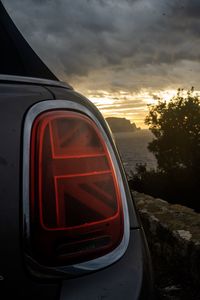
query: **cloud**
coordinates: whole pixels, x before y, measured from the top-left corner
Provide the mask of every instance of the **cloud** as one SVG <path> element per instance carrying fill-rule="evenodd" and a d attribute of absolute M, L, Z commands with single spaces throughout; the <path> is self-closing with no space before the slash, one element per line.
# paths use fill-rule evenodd
<path fill-rule="evenodd" d="M 81 89 L 90 89 L 127 90 L 136 91 L 141 88 L 158 89 L 169 87 L 187 86 L 192 85 L 199 87 L 200 71 L 200 57 L 199 53 L 200 43 L 199 21 L 200 11 L 200 0 L 176 0 L 172 1 L 160 0 L 78 0 L 74 1 L 66 0 L 4 0 L 3 2 L 14 20 L 29 42 L 39 55 L 56 74 L 60 78 L 68 81 Z"/>

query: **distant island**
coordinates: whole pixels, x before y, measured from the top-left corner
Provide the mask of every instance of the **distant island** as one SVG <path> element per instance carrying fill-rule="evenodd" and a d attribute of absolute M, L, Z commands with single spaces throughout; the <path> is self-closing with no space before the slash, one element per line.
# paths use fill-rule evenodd
<path fill-rule="evenodd" d="M 131 123 L 129 119 L 128 121 L 126 118 L 110 117 L 107 117 L 106 120 L 110 127 L 112 132 L 114 133 L 125 132 L 132 132 L 138 130 L 140 130 L 140 128 L 136 127 L 136 125 L 135 123 Z"/>

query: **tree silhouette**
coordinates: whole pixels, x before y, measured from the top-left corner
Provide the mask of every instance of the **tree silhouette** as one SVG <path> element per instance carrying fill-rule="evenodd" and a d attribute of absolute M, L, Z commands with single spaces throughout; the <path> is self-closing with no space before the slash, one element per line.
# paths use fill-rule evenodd
<path fill-rule="evenodd" d="M 200 98 L 194 91 L 193 86 L 187 93 L 183 90 L 178 89 L 177 95 L 168 102 L 167 101 L 159 100 L 158 104 L 149 106 L 149 113 L 144 121 L 149 127 L 149 128 L 156 138 L 148 145 L 149 150 L 154 154 L 157 160 L 159 169 L 165 172 L 170 172 L 176 169 L 186 169 L 190 172 L 197 174 L 200 170 Z"/>
<path fill-rule="evenodd" d="M 129 183 L 133 189 L 149 194 L 156 197 L 160 197 L 170 202 L 183 204 L 193 208 L 200 212 L 200 202 L 195 195 L 200 195 L 200 96 L 192 88 L 187 91 L 179 89 L 176 95 L 169 102 L 159 99 L 157 104 L 153 105 L 149 105 L 149 112 L 144 121 L 149 127 L 154 136 L 153 141 L 149 143 L 148 148 L 156 157 L 158 165 L 158 169 L 148 171 L 145 165 L 138 165 L 136 169 L 136 173 L 133 173 L 132 178 Z"/>

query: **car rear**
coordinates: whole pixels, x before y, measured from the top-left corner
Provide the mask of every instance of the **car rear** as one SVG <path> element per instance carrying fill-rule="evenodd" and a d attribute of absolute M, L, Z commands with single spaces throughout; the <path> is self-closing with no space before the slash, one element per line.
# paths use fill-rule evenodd
<path fill-rule="evenodd" d="M 69 87 L 57 82 L 41 80 L 41 82 L 19 77 L 1 77 L 0 86 L 1 124 L 0 128 L 1 148 L 0 153 L 1 227 L 0 284 L 5 292 L 5 299 L 14 294 L 21 298 L 36 299 L 47 297 L 51 299 L 99 299 L 104 297 L 108 299 L 150 299 L 152 295 L 152 278 L 150 258 L 144 235 L 138 219 L 119 156 L 107 124 L 97 109 L 85 98 Z"/>

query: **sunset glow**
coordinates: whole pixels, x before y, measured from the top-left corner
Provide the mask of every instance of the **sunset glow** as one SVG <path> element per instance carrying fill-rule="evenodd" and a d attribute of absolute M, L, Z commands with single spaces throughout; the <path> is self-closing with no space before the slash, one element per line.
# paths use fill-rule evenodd
<path fill-rule="evenodd" d="M 114 92 L 110 92 L 103 90 L 98 90 L 94 93 L 92 90 L 84 91 L 85 95 L 96 105 L 103 115 L 105 117 L 119 117 L 129 119 L 130 121 L 135 123 L 137 127 L 144 128 L 148 127 L 144 124 L 144 120 L 148 112 L 148 104 L 156 104 L 158 101 L 158 99 L 162 99 L 168 101 L 174 96 L 176 95 L 177 90 L 173 89 L 166 90 L 162 91 L 157 91 L 153 92 L 142 88 L 140 92 L 130 92 L 121 90 Z"/>
<path fill-rule="evenodd" d="M 143 122 L 148 112 L 147 104 L 156 104 L 159 98 L 168 101 L 175 95 L 178 88 L 183 88 L 187 90 L 194 86 L 195 90 L 200 90 L 200 63 L 198 51 L 200 44 L 197 22 L 199 18 L 197 12 L 199 8 L 199 1 L 187 1 L 188 11 L 185 5 L 181 5 L 181 1 L 148 0 L 140 1 L 115 1 L 111 0 L 95 1 L 84 1 L 79 0 L 70 2 L 65 0 L 55 1 L 47 1 L 17 0 L 5 0 L 5 5 L 12 18 L 34 50 L 60 80 L 67 82 L 76 90 L 91 100 L 100 110 L 105 117 L 111 116 L 127 118 L 141 128 L 147 128 Z"/>

